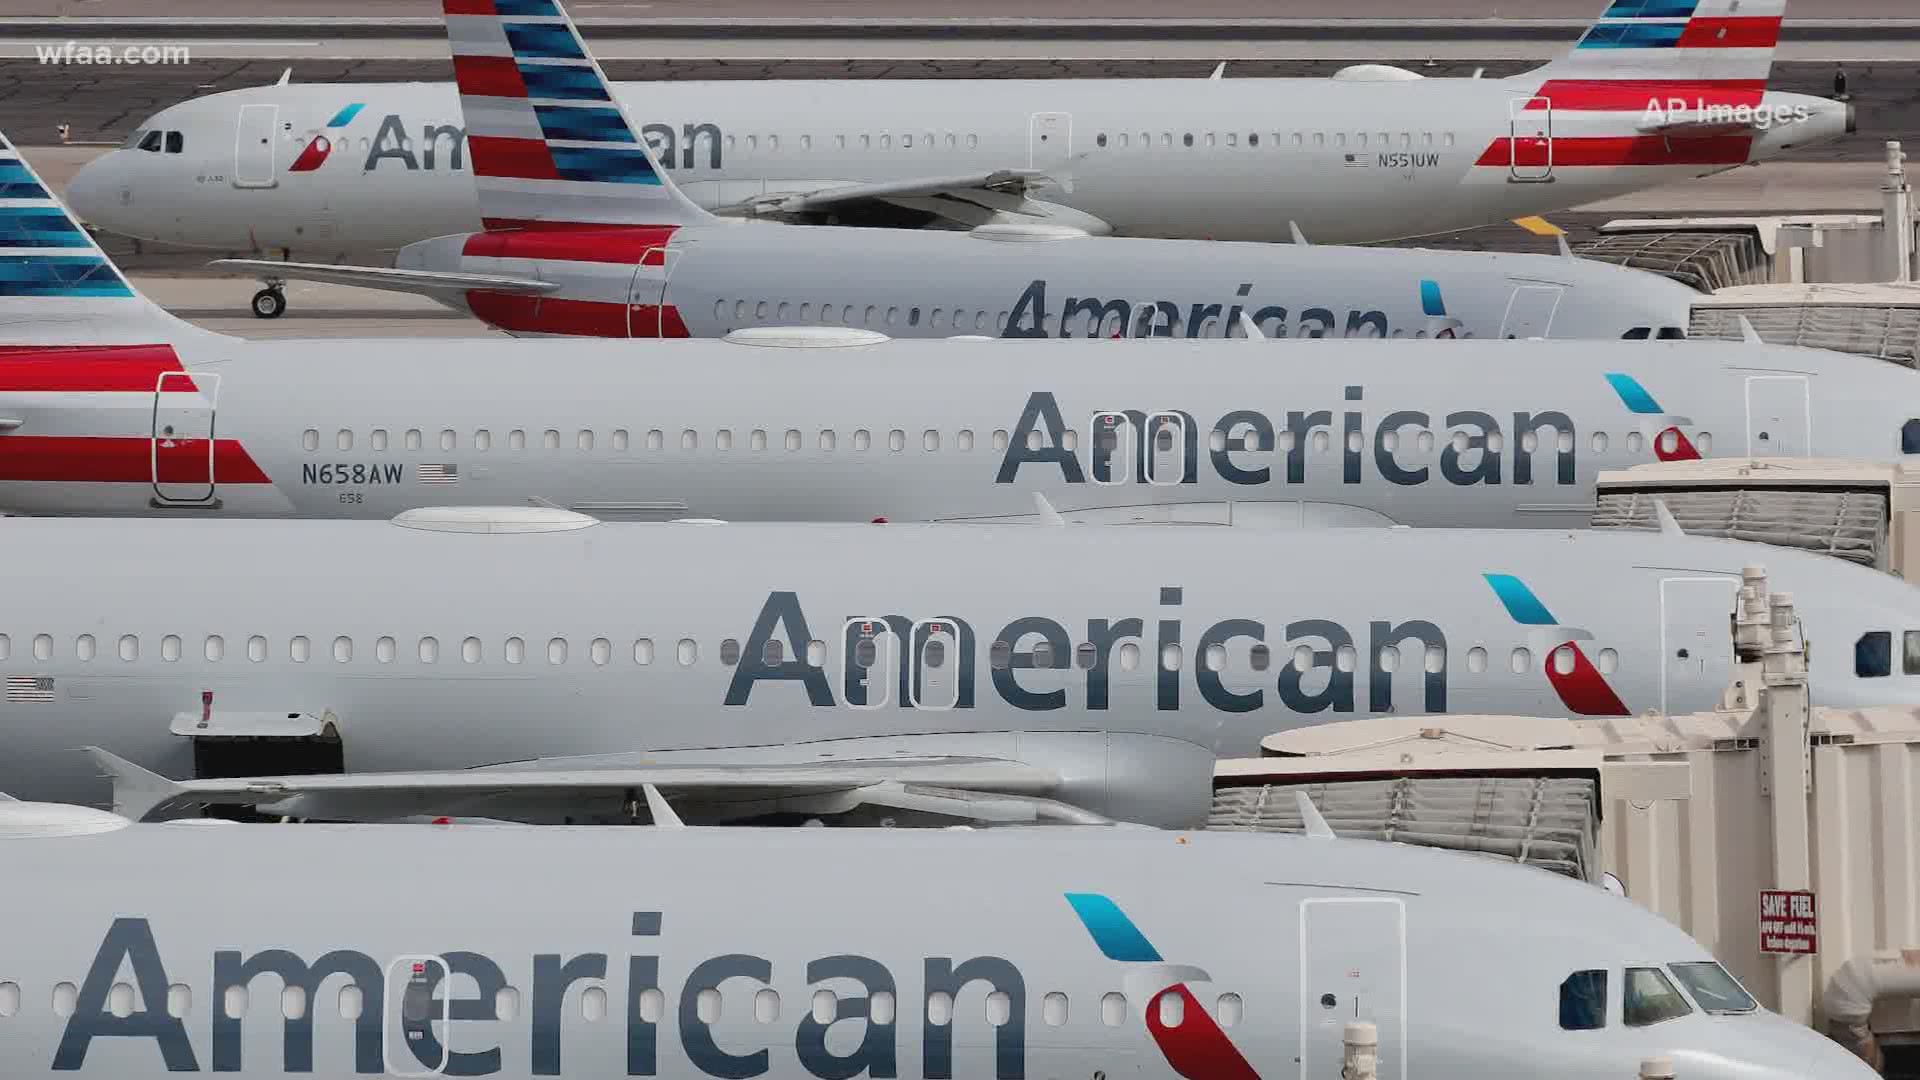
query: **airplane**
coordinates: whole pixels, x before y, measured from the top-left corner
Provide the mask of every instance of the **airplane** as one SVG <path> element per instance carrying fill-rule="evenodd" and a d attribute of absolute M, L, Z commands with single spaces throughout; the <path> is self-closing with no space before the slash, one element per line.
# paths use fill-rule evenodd
<path fill-rule="evenodd" d="M 906 341 L 854 326 L 736 330 L 724 340 L 660 342 L 660 355 L 637 356 L 622 342 L 591 340 L 239 340 L 195 329 L 142 298 L 2 140 L 0 167 L 25 178 L 0 209 L 0 509 L 17 513 L 388 517 L 418 505 L 547 503 L 611 519 L 818 520 L 1032 518 L 1036 491 L 1071 520 L 1567 527 L 1587 522 L 1598 472 L 1646 462 L 1761 453 L 1894 461 L 1920 452 L 1920 374 L 1870 358 L 1739 341 L 1332 340 Z"/>
<path fill-rule="evenodd" d="M 1245 333 L 1233 312 L 1245 312 L 1267 336 L 1684 337 L 1694 293 L 1674 280 L 1624 267 L 1551 256 L 1100 237 L 1060 226 L 1003 224 L 962 232 L 818 226 L 741 227 L 687 200 L 626 115 L 563 7 L 554 0 L 551 16 L 522 22 L 491 15 L 447 15 L 451 46 L 468 75 L 460 90 L 484 230 L 408 244 L 391 268 L 241 259 L 214 263 L 258 275 L 268 284 L 254 297 L 254 314 L 274 318 L 285 311 L 284 281 L 301 279 L 421 293 L 512 333 L 640 337 L 719 336 L 744 326 L 812 324 L 868 327 L 899 337 L 970 335 L 1222 337 Z M 525 87 L 478 80 L 472 66 L 501 60 L 572 78 L 579 100 L 534 103 Z M 579 60 L 547 60 L 551 42 L 517 32 L 525 24 L 553 32 Z"/>
<path fill-rule="evenodd" d="M 10 918 L 0 926 L 0 1073 L 142 1080 L 209 1071 L 248 1076 L 617 1076 L 822 1078 L 1127 1076 L 1221 1080 L 1340 1076 L 1351 1022 L 1372 1023 L 1378 1077 L 1616 1080 L 1661 1057 L 1687 1080 L 1870 1080 L 1877 1074 L 1836 1042 L 1763 1008 L 1699 943 L 1646 909 L 1588 884 L 1475 856 L 1335 836 L 1308 803 L 1309 836 L 1176 832 L 1107 826 L 934 830 L 138 824 L 85 808 L 0 802 L 0 860 L 7 864 Z"/>
<path fill-rule="evenodd" d="M 1713 708 L 1732 679 L 1734 599 L 1748 565 L 1763 564 L 1775 589 L 1794 592 L 1821 705 L 1920 705 L 1911 641 L 1920 633 L 1920 592 L 1875 571 L 1821 555 L 1677 533 L 1353 529 L 1261 530 L 1116 526 L 614 523 L 544 506 L 414 509 L 389 521 L 0 519 L 7 560 L 0 568 L 1 788 L 28 799 L 104 803 L 108 773 L 130 813 L 176 803 L 251 804 L 301 818 L 385 820 L 422 814 L 590 823 L 630 820 L 646 784 L 670 794 L 689 821 L 715 822 L 794 814 L 1071 821 L 1057 803 L 1121 820 L 1180 826 L 1205 820 L 1215 757 L 1255 754 L 1260 738 L 1285 727 L 1386 714 L 1630 715 Z M 172 783 L 234 779 L 212 791 Z"/>
<path fill-rule="evenodd" d="M 996 222 L 1039 222 L 1096 234 L 1228 240 L 1289 240 L 1291 223 L 1321 244 L 1421 236 L 1539 214 L 1757 162 L 1855 130 L 1851 104 L 1765 89 L 1786 0 L 1615 0 L 1566 55 L 1512 78 L 1422 78 L 1369 64 L 1330 79 L 763 80 L 622 85 L 620 93 L 689 197 L 714 212 L 813 223 L 972 226 Z M 328 262 L 482 228 L 458 98 L 450 83 L 287 83 L 222 92 L 164 108 L 75 176 L 67 195 L 93 225 L 138 238 Z M 572 59 L 566 40 L 538 21 L 556 10 L 535 0 L 449 0 L 450 15 L 512 14 L 523 36 Z M 502 57 L 463 60 L 456 73 L 477 88 L 524 85 L 528 74 Z M 531 66 L 537 90 L 561 101 L 586 92 Z"/>

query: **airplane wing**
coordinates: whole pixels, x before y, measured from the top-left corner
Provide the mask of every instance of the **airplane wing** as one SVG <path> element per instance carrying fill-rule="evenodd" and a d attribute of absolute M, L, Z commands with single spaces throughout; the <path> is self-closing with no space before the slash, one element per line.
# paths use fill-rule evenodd
<path fill-rule="evenodd" d="M 1053 186 L 1072 191 L 1071 179 L 1031 169 L 1005 169 L 987 173 L 928 177 L 872 183 L 849 183 L 800 192 L 774 192 L 717 208 L 717 213 L 730 216 L 769 217 L 796 220 L 858 212 L 862 207 L 894 207 L 927 213 L 970 228 L 1005 215 L 1051 220 L 1064 213 L 1069 222 L 1090 232 L 1110 232 L 1110 226 L 1088 215 L 1039 200 L 1038 193 Z"/>
<path fill-rule="evenodd" d="M 417 270 L 382 267 L 307 263 L 257 259 L 220 259 L 209 262 L 212 267 L 243 272 L 263 279 L 312 281 L 434 297 L 476 289 L 524 295 L 539 295 L 557 291 L 560 283 L 499 275 Z"/>
<path fill-rule="evenodd" d="M 285 816 L 338 820 L 379 821 L 418 815 L 534 819 L 633 817 L 640 792 L 649 785 L 673 797 L 678 814 L 705 823 L 776 813 L 836 814 L 862 807 L 882 807 L 971 821 L 1095 823 L 1106 819 L 1046 797 L 1061 781 L 1053 771 L 1003 759 L 939 756 L 752 764 L 657 764 L 628 754 L 459 770 L 227 778 L 172 781 L 96 747 L 88 751 L 113 780 L 115 812 L 140 820 L 160 820 L 212 804 L 248 804 Z"/>

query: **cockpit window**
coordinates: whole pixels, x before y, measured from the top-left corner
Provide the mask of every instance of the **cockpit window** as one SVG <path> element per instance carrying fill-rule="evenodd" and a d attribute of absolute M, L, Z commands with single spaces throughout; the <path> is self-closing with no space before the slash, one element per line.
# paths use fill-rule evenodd
<path fill-rule="evenodd" d="M 130 133 L 121 145 L 121 149 L 130 149 L 137 148 L 148 133 L 146 129 L 136 129 Z"/>
<path fill-rule="evenodd" d="M 149 152 L 160 152 L 162 146 L 163 132 L 157 129 L 149 131 L 141 141 L 138 149 Z"/>
<path fill-rule="evenodd" d="M 165 152 L 171 154 L 178 154 L 183 152 L 183 133 L 179 131 L 168 131 L 165 135 Z"/>
<path fill-rule="evenodd" d="M 1669 969 L 1677 980 L 1683 985 L 1703 1011 L 1716 1015 L 1754 1011 L 1758 1004 L 1720 964 L 1710 961 L 1670 964 Z"/>
<path fill-rule="evenodd" d="M 1857 678 L 1882 677 L 1890 675 L 1892 663 L 1892 634 L 1887 631 L 1872 631 L 1863 634 L 1855 643 L 1855 672 Z"/>
<path fill-rule="evenodd" d="M 1920 454 L 1920 418 L 1911 418 L 1902 425 L 1901 436 L 1901 450 L 1903 454 Z"/>
<path fill-rule="evenodd" d="M 1630 1027 L 1646 1026 L 1688 1015 L 1692 1009 L 1660 968 L 1644 968 L 1628 968 L 1625 972 L 1623 1003 L 1623 1022 Z"/>
<path fill-rule="evenodd" d="M 1598 1030 L 1605 1026 L 1606 1018 L 1608 973 L 1604 970 L 1575 971 L 1559 987 L 1560 1026 L 1565 1030 Z"/>
<path fill-rule="evenodd" d="M 1674 340 L 1685 339 L 1687 335 L 1685 329 L 1677 326 L 1663 326 L 1658 329 L 1657 338 L 1661 340 Z"/>
<path fill-rule="evenodd" d="M 1626 340 L 1647 340 L 1651 335 L 1651 328 L 1644 326 L 1635 326 L 1623 333 L 1622 338 Z"/>

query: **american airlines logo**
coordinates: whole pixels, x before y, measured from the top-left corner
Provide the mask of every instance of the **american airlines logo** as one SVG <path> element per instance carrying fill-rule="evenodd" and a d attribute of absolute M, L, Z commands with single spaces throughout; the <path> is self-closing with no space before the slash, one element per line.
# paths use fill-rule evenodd
<path fill-rule="evenodd" d="M 372 138 L 361 168 L 372 173 L 384 163 L 408 171 L 463 170 L 467 129 L 456 124 L 421 124 L 417 143 L 400 114 L 386 114 Z M 724 130 L 717 124 L 696 121 L 679 127 L 658 123 L 644 125 L 641 131 L 663 168 L 691 171 L 699 167 L 714 171 L 723 168 Z"/>
<path fill-rule="evenodd" d="M 1083 337 L 1160 337 L 1191 338 L 1222 335 L 1239 324 L 1243 312 L 1269 337 L 1391 337 L 1394 330 L 1384 311 L 1352 309 L 1341 311 L 1316 304 L 1290 309 L 1284 305 L 1247 306 L 1254 283 L 1241 283 L 1234 297 L 1217 302 L 1152 299 L 1135 300 L 1069 296 L 1057 312 L 1048 306 L 1048 280 L 1036 278 L 1028 285 L 1014 305 L 1001 336 L 1010 338 Z"/>
<path fill-rule="evenodd" d="M 1543 483 L 1569 487 L 1577 483 L 1578 443 L 1574 420 L 1560 410 L 1520 411 L 1501 417 L 1483 411 L 1463 410 L 1437 417 L 1418 410 L 1398 410 L 1374 421 L 1361 410 L 1366 388 L 1352 384 L 1344 388 L 1344 409 L 1297 410 L 1271 416 L 1254 408 L 1230 411 L 1207 427 L 1183 411 L 1113 410 L 1093 416 L 1090 432 L 1069 426 L 1052 392 L 1032 392 L 1014 428 L 996 474 L 996 484 L 1035 483 L 1031 469 L 1049 470 L 1045 482 L 1076 484 L 1198 484 L 1203 461 L 1217 479 L 1239 486 L 1306 483 L 1309 452 L 1323 459 L 1337 448 L 1341 484 L 1381 481 L 1400 486 L 1419 486 L 1434 480 L 1457 486 Z M 1412 464 L 1407 455 L 1438 450 L 1437 465 Z M 1450 431 L 1436 434 L 1432 429 L 1437 419 Z"/>

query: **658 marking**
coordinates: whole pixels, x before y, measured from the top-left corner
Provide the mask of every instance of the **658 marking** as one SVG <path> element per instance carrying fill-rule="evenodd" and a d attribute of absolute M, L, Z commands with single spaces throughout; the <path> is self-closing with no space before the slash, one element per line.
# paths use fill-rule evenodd
<path fill-rule="evenodd" d="M 403 466 L 399 464 L 302 464 L 302 483 L 312 485 L 365 485 L 398 484 L 402 482 Z"/>

